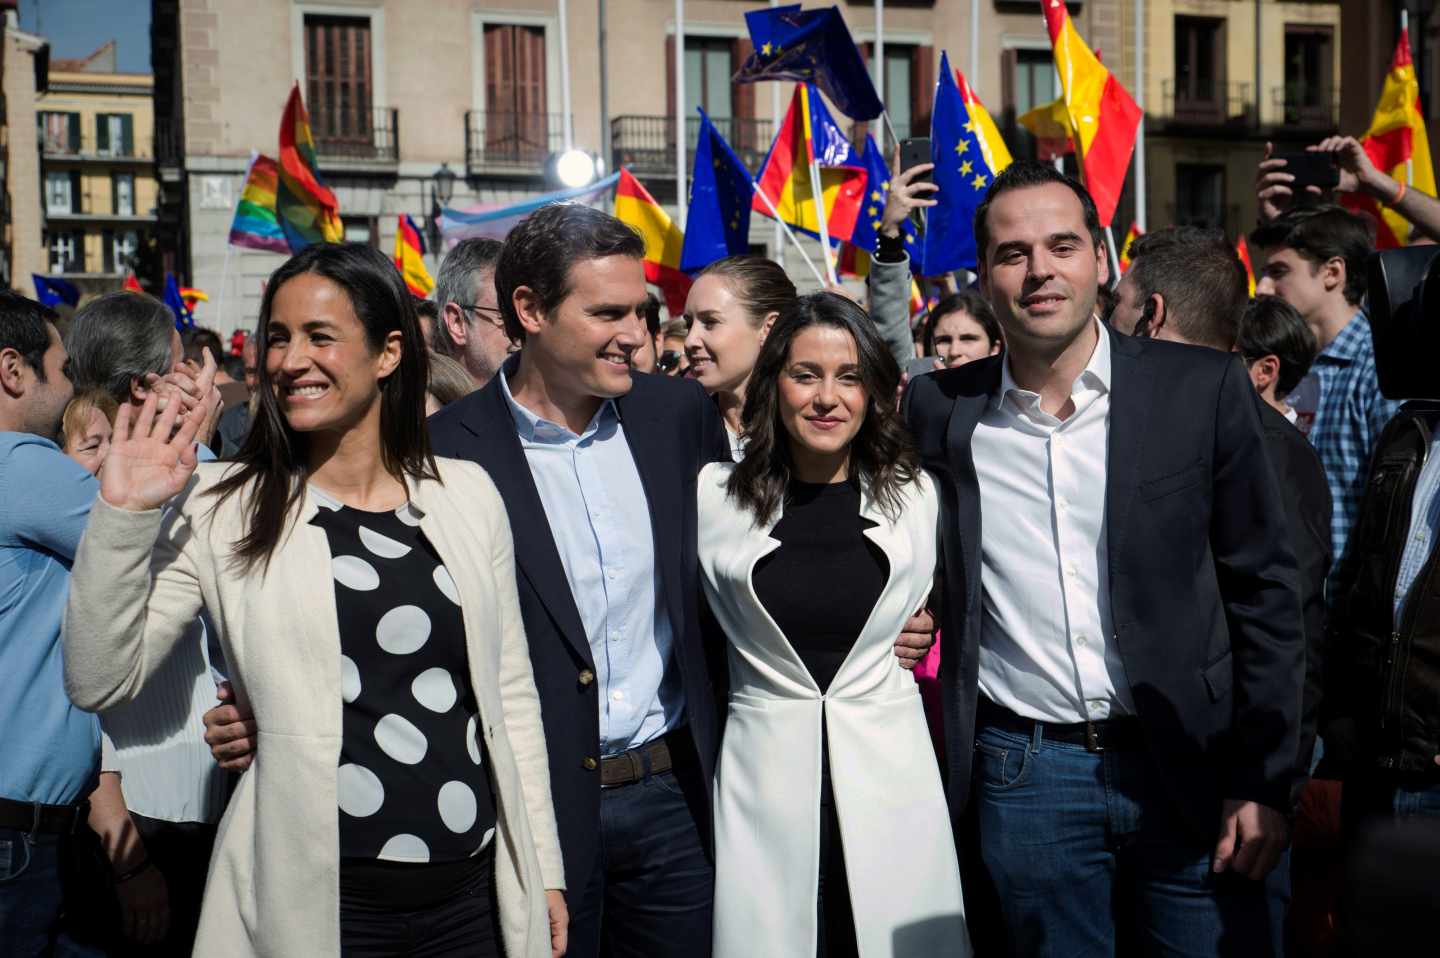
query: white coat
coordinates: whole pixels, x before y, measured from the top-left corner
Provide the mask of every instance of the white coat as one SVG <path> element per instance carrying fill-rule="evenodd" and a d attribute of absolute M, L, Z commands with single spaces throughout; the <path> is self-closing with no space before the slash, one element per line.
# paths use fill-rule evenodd
<path fill-rule="evenodd" d="M 724 492 L 733 465 L 708 465 L 698 480 L 699 560 L 708 601 L 727 637 L 730 679 L 728 716 L 715 783 L 715 958 L 815 955 L 817 943 L 822 715 L 828 731 L 830 770 L 861 958 L 932 958 L 971 955 L 949 814 L 915 679 L 899 665 L 892 647 L 905 622 L 927 600 L 936 563 L 938 496 L 927 474 L 908 487 L 898 520 L 890 521 L 867 494 L 862 494 L 862 515 L 879 524 L 865 533 L 889 560 L 888 580 L 854 647 L 824 694 L 755 594 L 752 577 L 757 561 L 781 545 L 769 535 L 782 515 L 780 509 L 762 526 Z"/>
<path fill-rule="evenodd" d="M 195 955 L 327 958 L 339 954 L 339 817 L 337 773 L 342 737 L 341 658 L 330 551 L 324 530 L 310 523 L 318 505 L 306 489 L 296 518 L 263 572 L 237 570 L 229 556 L 247 526 L 241 493 L 212 510 L 216 498 L 204 494 L 233 464 L 206 463 L 167 513 L 125 511 L 96 500 L 74 562 L 64 635 L 66 690 L 77 706 L 96 711 L 134 698 L 204 606 L 212 615 L 239 700 L 251 706 L 260 732 L 254 763 L 242 776 L 218 828 L 195 949 Z M 515 958 L 548 958 L 551 952 L 544 889 L 565 887 L 539 705 L 518 603 L 511 533 L 504 505 L 488 475 L 473 463 L 439 459 L 441 482 L 410 482 L 410 504 L 421 513 L 420 527 L 452 575 L 462 606 L 470 681 L 475 694 L 497 808 L 495 885 L 504 951 Z"/>

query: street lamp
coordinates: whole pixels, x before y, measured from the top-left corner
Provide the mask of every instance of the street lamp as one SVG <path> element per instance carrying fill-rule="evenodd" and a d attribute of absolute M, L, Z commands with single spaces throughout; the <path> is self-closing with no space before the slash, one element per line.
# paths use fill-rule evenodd
<path fill-rule="evenodd" d="M 438 258 L 441 239 L 439 220 L 444 206 L 448 206 L 452 198 L 457 174 L 449 168 L 448 163 L 443 163 L 432 177 L 431 192 L 431 207 L 427 233 L 429 238 L 431 249 Z"/>

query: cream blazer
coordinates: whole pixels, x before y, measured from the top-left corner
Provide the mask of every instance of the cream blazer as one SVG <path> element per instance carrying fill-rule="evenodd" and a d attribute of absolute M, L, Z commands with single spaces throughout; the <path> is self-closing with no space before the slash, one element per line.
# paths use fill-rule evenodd
<path fill-rule="evenodd" d="M 267 570 L 242 571 L 229 556 L 245 527 L 240 494 L 214 509 L 215 497 L 203 494 L 234 464 L 204 463 L 168 511 L 130 512 L 96 501 L 73 565 L 64 636 L 66 690 L 77 707 L 97 711 L 133 699 L 205 606 L 215 623 L 239 702 L 252 708 L 259 730 L 255 762 L 242 776 L 219 827 L 206 887 L 195 954 L 206 956 L 337 956 L 340 950 L 337 773 L 342 735 L 340 645 L 328 540 L 323 530 L 310 524 L 318 506 L 307 490 Z M 451 573 L 460 594 L 469 667 L 497 805 L 495 880 L 505 952 L 515 958 L 550 958 L 546 888 L 564 888 L 539 705 L 518 604 L 511 533 L 505 508 L 489 476 L 473 463 L 440 459 L 440 481 L 410 482 L 410 502 L 421 514 L 421 528 Z"/>
<path fill-rule="evenodd" d="M 888 580 L 858 638 L 826 692 L 822 693 L 793 647 L 755 594 L 752 575 L 758 561 L 781 545 L 770 535 L 783 510 L 762 525 L 725 494 L 732 464 L 707 465 L 698 479 L 699 559 L 706 596 L 727 638 L 730 680 L 728 714 L 714 788 L 716 862 L 714 948 L 716 958 L 814 955 L 817 937 L 822 721 L 828 731 L 830 771 L 861 958 L 934 958 L 971 955 L 950 817 L 915 678 L 899 665 L 892 648 L 907 619 L 926 602 L 935 568 L 939 503 L 932 479 L 924 474 L 906 489 L 898 518 L 892 522 L 865 493 L 860 514 L 879 524 L 865 533 L 888 558 Z"/>

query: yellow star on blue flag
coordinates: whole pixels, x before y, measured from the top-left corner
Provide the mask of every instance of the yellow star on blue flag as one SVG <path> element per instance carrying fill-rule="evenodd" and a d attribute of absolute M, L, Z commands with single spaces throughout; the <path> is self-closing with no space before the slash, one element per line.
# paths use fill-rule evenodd
<path fill-rule="evenodd" d="M 701 108 L 701 122 L 693 167 L 687 222 L 680 262 L 680 270 L 692 272 L 727 256 L 749 251 L 749 226 L 754 187 L 750 173 Z"/>

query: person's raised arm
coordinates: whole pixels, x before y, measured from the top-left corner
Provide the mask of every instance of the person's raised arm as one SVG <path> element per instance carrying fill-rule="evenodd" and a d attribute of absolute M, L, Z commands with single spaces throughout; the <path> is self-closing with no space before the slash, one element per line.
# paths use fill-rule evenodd
<path fill-rule="evenodd" d="M 1423 233 L 1433 239 L 1440 240 L 1440 201 L 1416 189 L 1409 188 L 1376 167 L 1362 145 L 1353 137 L 1335 135 L 1308 149 L 1331 155 L 1340 172 L 1340 181 L 1336 192 L 1360 192 L 1371 196 L 1409 221 Z"/>
<path fill-rule="evenodd" d="M 909 312 L 911 277 L 909 257 L 904 247 L 903 223 L 912 211 L 937 204 L 932 197 L 937 188 L 933 183 L 922 181 L 916 182 L 916 178 L 933 168 L 933 163 L 915 165 L 893 177 L 888 190 L 877 236 L 877 249 L 871 260 L 869 276 L 870 314 L 880 334 L 903 371 L 914 355 Z M 899 154 L 898 147 L 892 157 L 892 168 L 898 169 Z"/>

